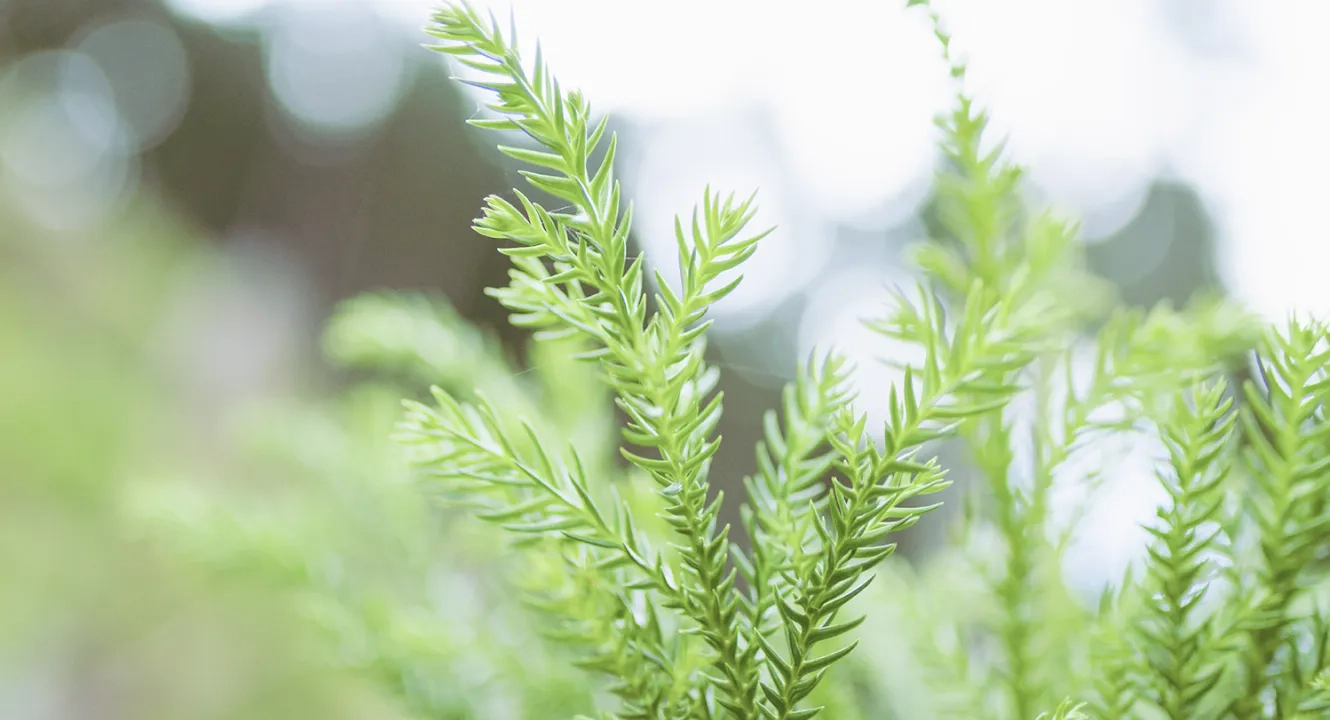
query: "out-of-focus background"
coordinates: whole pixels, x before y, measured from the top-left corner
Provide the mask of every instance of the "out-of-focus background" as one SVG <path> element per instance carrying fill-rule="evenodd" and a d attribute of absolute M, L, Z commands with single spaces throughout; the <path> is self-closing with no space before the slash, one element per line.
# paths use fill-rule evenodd
<path fill-rule="evenodd" d="M 480 98 L 448 81 L 442 58 L 421 48 L 431 0 L 0 0 L 0 717 L 22 720 L 81 718 L 402 717 L 403 707 L 358 673 L 311 660 L 325 651 L 300 616 L 381 634 L 370 597 L 353 618 L 286 601 L 246 583 L 225 584 L 160 546 L 135 487 L 164 478 L 245 498 L 261 516 L 272 505 L 325 508 L 307 537 L 345 541 L 345 553 L 320 565 L 290 546 L 292 516 L 277 514 L 253 546 L 291 561 L 273 571 L 340 591 L 348 567 L 370 568 L 384 587 L 412 586 L 425 616 L 437 596 L 451 614 L 486 615 L 474 585 L 454 566 L 421 579 L 442 536 L 403 494 L 365 504 L 355 481 L 343 496 L 300 478 L 391 475 L 387 440 L 399 394 L 377 386 L 344 396 L 349 374 L 325 362 L 319 337 L 335 303 L 369 289 L 435 292 L 516 352 L 522 343 L 482 288 L 504 282 L 505 259 L 468 229 L 485 195 L 513 187 L 516 170 L 492 149 L 496 138 L 465 126 Z M 726 376 L 726 444 L 714 474 L 735 479 L 750 471 L 760 415 L 813 346 L 837 345 L 859 362 L 861 390 L 869 402 L 891 377 L 872 361 L 892 351 L 857 324 L 886 302 L 888 285 L 909 279 L 901 250 L 922 237 L 936 157 L 934 119 L 952 93 L 924 19 L 895 0 L 625 2 L 621 0 L 524 0 L 512 3 L 524 43 L 540 36 L 548 61 L 567 87 L 580 87 L 621 136 L 618 172 L 637 211 L 635 241 L 648 253 L 670 258 L 672 215 L 689 212 L 707 184 L 743 194 L 760 188 L 758 224 L 779 226 L 758 250 L 742 288 L 715 309 L 714 357 Z M 1080 220 L 1092 269 L 1117 284 L 1123 301 L 1144 306 L 1219 289 L 1274 320 L 1291 310 L 1330 311 L 1325 200 L 1329 193 L 1330 6 L 1320 0 L 956 0 L 942 4 L 980 96 L 1041 200 Z M 1126 531 L 1146 508 L 1141 483 L 1111 493 L 1081 557 L 1085 567 L 1119 567 L 1136 547 Z M 402 676 L 392 658 L 365 661 L 343 646 L 350 669 L 376 664 L 428 708 L 451 707 L 425 679 Z M 406 629 L 393 617 L 406 654 L 481 640 L 436 637 L 427 617 Z M 505 670 L 456 664 L 437 651 L 438 675 L 489 684 Z M 495 690 L 492 705 L 433 717 L 523 717 Z M 235 533 L 192 549 L 224 566 Z M 369 537 L 387 543 L 400 567 L 355 551 Z M 526 642 L 506 619 L 509 646 Z M 169 518 L 191 525 L 175 503 Z"/>

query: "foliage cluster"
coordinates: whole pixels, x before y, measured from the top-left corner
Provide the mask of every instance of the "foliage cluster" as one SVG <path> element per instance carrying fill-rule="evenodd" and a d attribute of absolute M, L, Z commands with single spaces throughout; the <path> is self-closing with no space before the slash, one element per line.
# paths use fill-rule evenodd
<path fill-rule="evenodd" d="M 395 436 L 412 467 L 410 483 L 365 430 L 332 429 L 314 456 L 342 495 L 330 518 L 370 524 L 350 537 L 402 548 L 400 568 L 360 567 L 337 522 L 319 528 L 290 517 L 259 533 L 250 517 L 176 499 L 160 519 L 187 518 L 172 534 L 197 537 L 197 551 L 216 566 L 287 557 L 280 576 L 320 617 L 343 658 L 382 679 L 424 717 L 559 717 L 776 720 L 835 718 L 1316 718 L 1330 713 L 1330 624 L 1321 608 L 1330 500 L 1330 328 L 1305 317 L 1267 328 L 1225 301 L 1201 298 L 1185 308 L 1113 309 L 1102 284 L 1085 271 L 1074 224 L 1026 201 L 1021 170 L 988 135 L 988 115 L 970 95 L 940 18 L 924 1 L 912 0 L 930 20 L 958 89 L 954 107 L 939 119 L 942 157 L 933 204 L 940 231 L 912 255 L 923 279 L 868 323 L 878 333 L 918 347 L 920 361 L 902 364 L 882 423 L 856 408 L 851 368 L 836 352 L 821 352 L 799 365 L 778 409 L 767 413 L 736 529 L 719 521 L 725 497 L 710 474 L 723 398 L 706 347 L 708 309 L 733 290 L 766 232 L 748 229 L 756 201 L 708 190 L 690 216 L 677 219 L 675 268 L 631 252 L 632 211 L 614 174 L 616 140 L 582 95 L 559 85 L 538 48 L 528 64 L 514 33 L 462 3 L 438 10 L 429 31 L 471 84 L 490 92 L 489 114 L 471 124 L 509 137 L 501 147 L 538 193 L 489 198 L 474 228 L 512 259 L 509 284 L 491 291 L 518 326 L 534 330 L 527 373 L 441 303 L 378 294 L 348 303 L 329 328 L 328 351 L 345 364 L 373 369 L 413 398 Z M 1080 521 L 1122 469 L 1094 450 L 1124 442 L 1149 450 L 1162 503 L 1146 529 L 1141 560 L 1096 599 L 1066 579 Z M 898 537 L 940 505 L 939 497 L 960 504 L 951 545 L 930 549 L 917 568 L 890 558 Z M 955 487 L 937 456 L 941 447 L 962 450 L 973 472 Z M 335 558 L 339 573 L 313 572 L 315 557 Z M 426 494 L 443 510 L 423 513 L 409 498 Z M 458 599 L 464 587 L 478 597 L 467 615 Z"/>

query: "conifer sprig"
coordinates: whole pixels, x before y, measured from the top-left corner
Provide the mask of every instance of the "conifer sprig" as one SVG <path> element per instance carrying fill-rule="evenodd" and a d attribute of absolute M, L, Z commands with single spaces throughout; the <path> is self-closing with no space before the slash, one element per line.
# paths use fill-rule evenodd
<path fill-rule="evenodd" d="M 715 653 L 726 696 L 720 701 L 741 717 L 752 716 L 757 684 L 753 655 L 741 646 L 738 594 L 734 587 L 735 570 L 728 567 L 728 528 L 717 527 L 721 495 L 710 498 L 706 473 L 720 440 L 712 435 L 721 413 L 721 394 L 713 394 L 717 373 L 703 361 L 706 309 L 736 288 L 740 278 L 720 279 L 750 256 L 763 234 L 739 237 L 754 212 L 752 198 L 742 201 L 707 191 L 688 228 L 676 221 L 681 286 L 676 289 L 657 271 L 657 312 L 648 314 L 643 259 L 628 257 L 631 208 L 621 208 L 620 188 L 612 173 L 615 148 L 613 136 L 598 166 L 590 160 L 605 134 L 605 119 L 592 126 L 590 107 L 577 92 L 564 94 L 537 50 L 533 71 L 527 73 L 511 36 L 464 4 L 446 7 L 435 14 L 431 33 L 445 42 L 438 49 L 488 77 L 470 82 L 498 96 L 489 106 L 502 117 L 472 122 L 491 129 L 520 130 L 543 149 L 536 150 L 502 146 L 504 153 L 543 170 L 522 172 L 534 186 L 569 204 L 573 212 L 550 212 L 518 192 L 520 208 L 493 196 L 476 228 L 480 234 L 517 243 L 502 250 L 514 258 L 510 286 L 492 293 L 513 312 L 513 323 L 553 333 L 579 332 L 596 344 L 588 356 L 599 359 L 629 421 L 623 438 L 648 452 L 624 449 L 622 455 L 654 478 L 666 503 L 665 516 L 681 537 L 680 554 L 685 572 L 673 589 L 672 604 L 691 618 Z"/>
<path fill-rule="evenodd" d="M 546 564 L 518 585 L 525 590 L 523 602 L 556 622 L 542 634 L 557 644 L 581 651 L 574 664 L 612 679 L 608 689 L 622 701 L 616 715 L 624 720 L 688 720 L 711 717 L 711 702 L 697 680 L 696 665 L 700 660 L 685 639 L 677 635 L 662 619 L 655 600 L 648 594 L 628 591 L 622 586 L 606 580 L 606 556 L 591 546 L 565 547 L 557 554 L 564 562 Z"/>
<path fill-rule="evenodd" d="M 1061 291 L 1070 282 L 1095 288 L 1078 266 L 1073 244 L 1075 228 L 1050 214 L 1029 211 L 1021 193 L 1022 167 L 1006 159 L 1004 143 L 989 140 L 989 114 L 975 103 L 964 84 L 969 68 L 952 54 L 952 40 L 936 10 L 925 1 L 909 3 L 924 6 L 950 72 L 959 87 L 953 111 L 938 118 L 946 167 L 937 175 L 935 208 L 942 235 L 917 249 L 914 259 L 936 283 L 982 313 L 1004 305 L 1041 310 L 1041 317 L 1024 339 L 1025 354 L 1020 363 L 977 368 L 974 383 L 957 391 L 977 402 L 992 398 L 996 389 L 1013 394 L 1025 384 L 1022 375 L 1035 360 L 1059 352 L 1058 342 L 1080 309 Z M 1043 644 L 1037 618 L 1044 614 L 1038 589 L 1044 575 L 1057 574 L 1049 566 L 1052 553 L 1044 533 L 1053 466 L 1061 460 L 1056 449 L 1050 452 L 1044 428 L 1035 426 L 1036 470 L 1033 484 L 1024 488 L 1011 472 L 1017 431 L 1004 413 L 1003 401 L 965 418 L 961 430 L 983 475 L 992 501 L 992 521 L 1003 542 L 1002 566 L 992 575 L 991 590 L 1002 609 L 993 628 L 1002 651 L 999 674 L 1015 718 L 1029 717 L 1048 704 L 1047 668 L 1056 662 Z M 911 333 L 888 329 L 893 336 L 911 341 Z"/>
<path fill-rule="evenodd" d="M 778 595 L 792 584 L 791 578 L 808 573 L 808 563 L 815 561 L 818 536 L 815 527 L 826 506 L 826 488 L 823 482 L 838 456 L 829 443 L 836 428 L 836 415 L 851 401 L 845 359 L 830 353 L 820 362 L 810 360 L 783 392 L 781 414 L 770 410 L 764 417 L 764 439 L 757 446 L 758 473 L 745 479 L 748 501 L 741 510 L 751 545 L 749 552 L 735 547 L 734 558 L 750 589 L 743 601 L 749 652 L 756 653 L 760 648 L 759 636 L 772 636 L 782 623 L 779 615 L 773 612 Z"/>
<path fill-rule="evenodd" d="M 517 535 L 528 550 L 545 543 L 572 578 L 570 589 L 532 584 L 527 592 L 528 603 L 552 616 L 557 625 L 551 636 L 586 649 L 581 665 L 611 674 L 614 690 L 624 700 L 623 717 L 644 718 L 690 717 L 678 707 L 689 705 L 689 690 L 680 690 L 674 670 L 688 648 L 665 648 L 653 600 L 633 591 L 644 586 L 658 589 L 667 599 L 678 590 L 666 565 L 634 526 L 631 514 L 617 497 L 610 512 L 602 510 L 575 450 L 567 463 L 549 454 L 528 424 L 525 451 L 517 446 L 488 404 L 466 405 L 435 387 L 435 408 L 412 402 L 399 439 L 415 452 L 413 460 L 443 499 Z"/>
<path fill-rule="evenodd" d="M 1226 384 L 1219 382 L 1196 388 L 1185 401 L 1175 403 L 1170 417 L 1160 429 L 1169 457 L 1168 468 L 1157 475 L 1169 495 L 1168 504 L 1157 511 L 1158 523 L 1146 527 L 1153 538 L 1145 567 L 1144 588 L 1147 598 L 1133 637 L 1146 664 L 1140 696 L 1155 705 L 1171 720 L 1188 720 L 1207 716 L 1204 709 L 1207 696 L 1222 677 L 1228 652 L 1216 644 L 1212 617 L 1199 609 L 1216 574 L 1212 556 L 1222 543 L 1225 485 L 1231 465 L 1231 441 L 1237 415 L 1229 411 L 1234 401 L 1226 395 Z"/>
<path fill-rule="evenodd" d="M 814 526 L 820 536 L 821 552 L 776 604 L 786 627 L 786 652 L 763 640 L 771 671 L 770 682 L 763 685 L 768 718 L 811 718 L 818 709 L 798 709 L 798 703 L 816 687 L 827 667 L 853 650 L 855 642 L 815 656 L 816 646 L 850 632 L 863 618 L 836 623 L 837 612 L 872 581 L 871 568 L 894 551 L 895 544 L 882 544 L 889 534 L 908 528 L 936 505 L 913 507 L 903 504 L 916 497 L 941 491 L 948 483 L 936 461 L 921 462 L 916 458 L 923 444 L 952 433 L 961 421 L 1004 406 L 1017 388 L 987 383 L 987 371 L 1017 369 L 1030 361 L 1034 337 L 1038 334 L 1037 303 L 1022 306 L 1003 301 L 986 310 L 987 296 L 977 288 L 971 294 L 958 322 L 952 327 L 939 300 L 928 291 L 917 305 L 900 295 L 894 315 L 877 326 L 881 331 L 920 343 L 927 352 L 920 369 L 907 368 L 903 382 L 889 393 L 890 418 L 880 445 L 866 434 L 865 418 L 846 411 L 839 415 L 833 444 L 840 457 L 828 504 L 828 521 Z"/>
<path fill-rule="evenodd" d="M 894 550 L 894 544 L 880 544 L 889 534 L 909 527 L 936 505 L 913 507 L 902 504 L 916 497 L 938 492 L 948 484 L 936 463 L 916 463 L 907 449 L 899 458 L 892 443 L 898 433 L 888 433 L 886 451 L 879 449 L 865 432 L 866 418 L 845 412 L 838 419 L 839 431 L 833 442 L 839 454 L 837 468 L 843 477 L 834 478 L 828 504 L 828 521 L 815 525 L 823 545 L 818 560 L 803 576 L 796 579 L 795 589 L 775 601 L 785 627 L 785 653 L 763 636 L 762 641 L 771 670 L 770 682 L 761 686 L 768 704 L 763 706 L 764 717 L 801 720 L 813 717 L 821 708 L 799 709 L 798 704 L 817 686 L 828 667 L 855 649 L 856 641 L 815 656 L 816 646 L 844 635 L 862 623 L 863 617 L 837 623 L 838 611 L 868 586 L 872 579 L 869 570 Z M 909 411 L 917 417 L 918 406 Z"/>
<path fill-rule="evenodd" d="M 1264 717 L 1263 704 L 1278 664 L 1284 633 L 1295 619 L 1291 608 L 1302 589 L 1301 580 L 1330 532 L 1330 424 L 1327 420 L 1327 402 L 1330 398 L 1330 378 L 1326 370 L 1330 349 L 1327 327 L 1319 322 L 1291 320 L 1283 330 L 1269 333 L 1261 351 L 1259 381 L 1244 385 L 1245 405 L 1241 417 L 1254 484 L 1250 506 L 1259 538 L 1261 567 L 1255 583 L 1245 579 L 1249 609 L 1244 689 L 1234 705 L 1234 715 L 1241 720 Z"/>

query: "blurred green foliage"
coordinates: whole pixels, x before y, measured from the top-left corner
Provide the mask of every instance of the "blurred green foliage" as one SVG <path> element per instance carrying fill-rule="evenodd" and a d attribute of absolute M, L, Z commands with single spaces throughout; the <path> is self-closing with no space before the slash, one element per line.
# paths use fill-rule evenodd
<path fill-rule="evenodd" d="M 522 375 L 445 306 L 414 298 L 368 296 L 346 305 L 331 324 L 327 344 L 334 359 L 377 369 L 334 393 L 312 391 L 287 399 L 259 396 L 215 406 L 174 362 L 166 333 L 176 285 L 217 259 L 160 209 L 144 199 L 106 226 L 72 238 L 8 217 L 0 267 L 0 348 L 4 346 L 0 454 L 0 698 L 16 718 L 51 705 L 80 717 L 79 704 L 109 702 L 115 717 L 394 717 L 407 710 L 426 717 L 544 717 L 585 707 L 592 690 L 583 677 L 537 640 L 535 629 L 497 583 L 507 562 L 487 532 L 438 513 L 408 479 L 391 439 L 403 394 L 430 381 L 468 392 L 485 392 L 531 410 L 554 408 L 536 419 L 587 448 L 589 457 L 606 457 L 612 418 L 597 386 L 553 347 L 532 349 L 540 371 Z M 409 321 L 418 312 L 422 333 L 393 334 L 393 319 Z M 383 328 L 372 348 L 354 346 L 366 325 Z M 465 348 L 465 358 L 431 355 L 441 348 Z"/>
<path fill-rule="evenodd" d="M 0 191 L 0 715 L 21 718 L 569 718 L 614 708 L 641 716 L 827 718 L 1316 718 L 1330 709 L 1330 625 L 1321 609 L 1330 458 L 1326 326 L 1300 320 L 1272 330 L 1218 297 L 1143 312 L 1113 307 L 1112 290 L 1085 272 L 1073 227 L 1024 204 L 1020 170 L 981 142 L 988 118 L 962 90 L 955 111 L 941 119 L 944 160 L 932 237 L 913 256 L 927 282 L 917 299 L 902 295 L 874 329 L 921 349 L 924 360 L 904 368 L 881 429 L 853 410 L 844 365 L 833 356 L 805 364 L 765 423 L 740 537 L 721 526 L 706 474 L 720 403 L 702 345 L 706 307 L 734 287 L 727 273 L 749 256 L 758 237 L 738 239 L 752 205 L 707 194 L 693 229 L 679 225 L 681 288 L 656 277 L 658 296 L 648 303 L 645 265 L 632 257 L 611 158 L 593 172 L 586 163 L 602 133 L 579 94 L 563 94 L 540 63 L 531 84 L 498 29 L 457 10 L 440 13 L 438 32 L 471 65 L 510 80 L 493 84 L 507 117 L 478 125 L 527 131 L 550 152 L 507 147 L 509 155 L 553 171 L 532 181 L 572 204 L 570 213 L 492 198 L 477 229 L 512 243 L 513 284 L 493 293 L 522 323 L 546 331 L 515 354 L 438 298 L 377 292 L 343 301 L 326 325 L 323 359 L 289 358 L 278 381 L 225 375 L 236 356 L 208 357 L 207 320 L 182 311 L 182 293 L 226 260 L 148 197 L 137 197 L 96 225 L 73 231 L 42 227 Z M 1076 520 L 1054 516 L 1054 489 L 1079 485 L 1088 506 L 1114 470 L 1109 463 L 1071 468 L 1093 438 L 1146 437 L 1162 446 L 1156 480 L 1168 498 L 1150 523 L 1147 554 L 1096 603 L 1066 579 Z M 959 445 L 974 467 L 973 481 L 943 497 L 965 507 L 948 543 L 917 565 L 884 560 L 894 546 L 881 541 L 932 509 L 899 504 L 947 486 L 934 446 Z M 1226 379 L 1254 349 L 1263 362 L 1236 392 Z M 257 333 L 229 338 L 233 346 L 263 342 Z"/>
<path fill-rule="evenodd" d="M 158 330 L 172 303 L 172 284 L 183 270 L 207 257 L 188 232 L 149 200 L 140 200 L 106 225 L 79 233 L 55 232 L 30 223 L 4 203 L 0 221 L 0 445 L 0 675 L 0 704 L 6 717 L 273 718 L 313 713 L 326 717 L 393 717 L 365 686 L 331 670 L 311 672 L 320 656 L 291 606 L 256 585 L 220 585 L 178 561 L 138 521 L 127 502 L 148 478 L 171 472 L 198 483 L 207 480 L 198 469 L 228 465 L 211 458 L 224 441 L 209 434 L 162 356 Z"/>

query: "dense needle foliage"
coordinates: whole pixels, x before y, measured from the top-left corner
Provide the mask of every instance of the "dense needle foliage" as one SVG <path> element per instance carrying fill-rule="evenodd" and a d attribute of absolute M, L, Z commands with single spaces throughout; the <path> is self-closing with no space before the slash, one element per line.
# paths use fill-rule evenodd
<path fill-rule="evenodd" d="M 416 539 L 479 534 L 487 551 L 428 561 L 454 567 L 493 564 L 483 584 L 490 619 L 462 634 L 456 618 L 399 588 L 378 603 L 308 572 L 283 577 L 319 607 L 333 641 L 365 643 L 371 669 L 423 717 L 499 717 L 476 698 L 509 697 L 508 712 L 522 717 L 689 718 L 1100 718 L 1320 718 L 1330 713 L 1330 626 L 1321 607 L 1330 501 L 1330 329 L 1304 317 L 1268 329 L 1225 301 L 1201 298 L 1185 308 L 1113 309 L 1108 290 L 1084 269 L 1074 224 L 1026 201 L 1021 170 L 992 138 L 941 20 L 926 1 L 910 0 L 931 21 L 957 87 L 954 107 L 939 118 L 942 157 L 932 209 L 937 232 L 912 255 L 922 280 L 869 322 L 874 330 L 920 350 L 888 392 L 885 422 L 858 410 L 849 366 L 834 350 L 804 360 L 765 423 L 744 498 L 726 497 L 710 471 L 722 408 L 718 369 L 707 361 L 708 309 L 732 291 L 767 230 L 749 227 L 757 200 L 708 190 L 676 225 L 677 255 L 670 259 L 633 254 L 633 212 L 615 176 L 615 139 L 581 94 L 562 87 L 540 53 L 520 55 L 515 32 L 464 4 L 445 5 L 428 29 L 470 83 L 489 92 L 488 113 L 471 124 L 501 134 L 500 150 L 521 164 L 530 189 L 488 199 L 474 229 L 511 258 L 510 284 L 490 291 L 519 327 L 534 330 L 530 376 L 440 303 L 382 295 L 354 300 L 334 320 L 327 347 L 340 361 L 389 373 L 406 392 L 431 382 L 431 398 L 410 401 L 397 435 L 422 493 L 446 508 L 444 531 L 417 515 L 399 530 Z M 1084 596 L 1065 578 L 1079 522 L 1117 471 L 1111 453 L 1093 452 L 1122 441 L 1153 451 L 1162 504 L 1143 534 L 1147 552 L 1099 598 Z M 964 507 L 950 523 L 956 543 L 929 550 L 916 569 L 892 559 L 896 538 L 944 502 Z M 214 563 L 247 557 L 243 517 L 205 544 Z M 445 660 L 489 666 L 488 680 L 466 688 L 448 678 Z M 972 472 L 955 486 L 937 457 L 943 447 L 968 460 Z M 720 523 L 723 503 L 741 503 L 742 528 Z M 215 525 L 200 515 L 175 533 L 200 533 Z M 570 658 L 584 673 L 565 677 L 558 658 Z"/>

